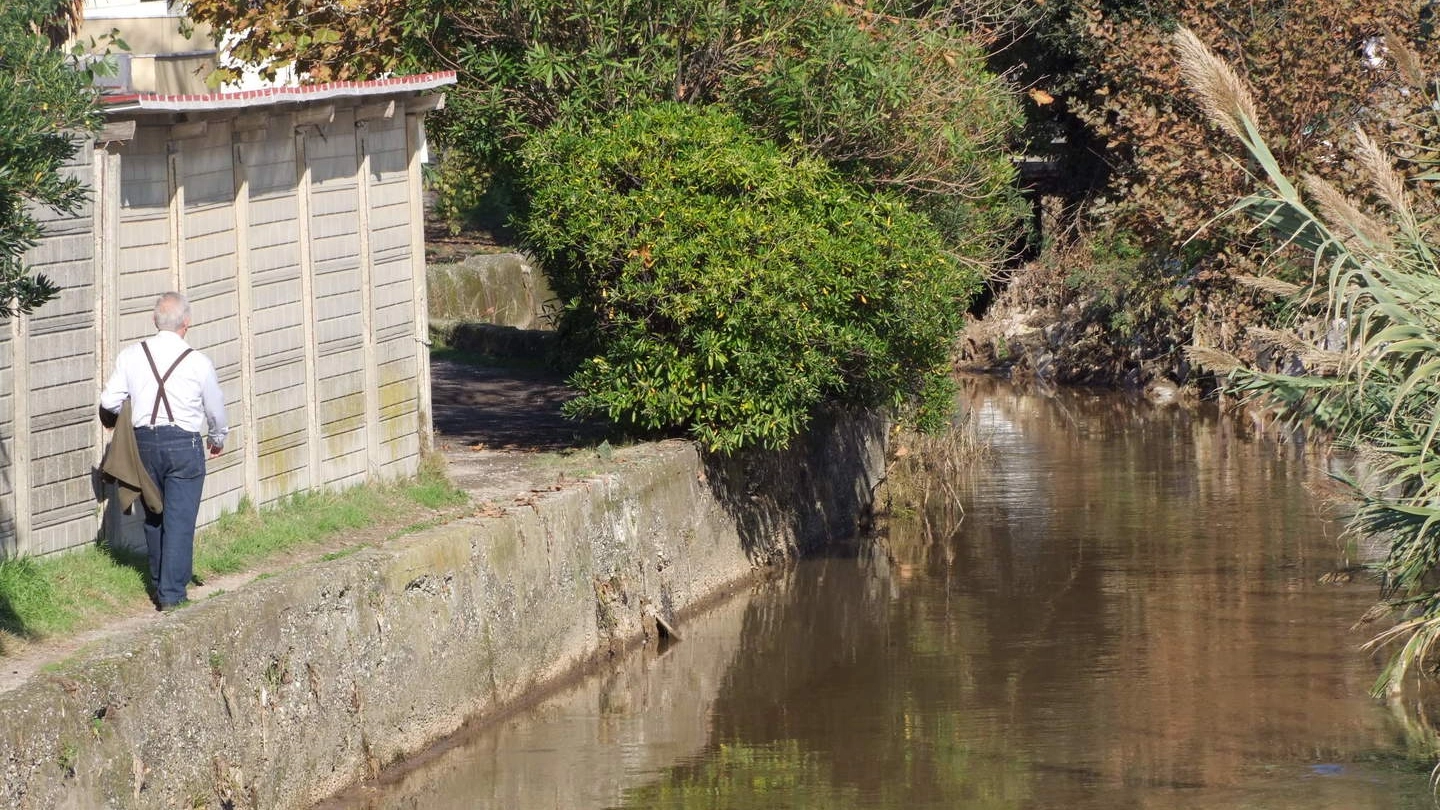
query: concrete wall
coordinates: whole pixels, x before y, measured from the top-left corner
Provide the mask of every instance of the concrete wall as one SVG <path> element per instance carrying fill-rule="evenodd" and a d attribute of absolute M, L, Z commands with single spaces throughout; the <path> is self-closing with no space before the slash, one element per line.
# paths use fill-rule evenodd
<path fill-rule="evenodd" d="M 570 810 L 609 810 L 626 806 L 626 791 L 643 788 L 676 763 L 702 758 L 712 738 L 713 709 L 739 656 L 755 641 L 745 635 L 756 630 L 756 605 L 780 600 L 789 577 L 765 579 L 685 622 L 685 643 L 652 647 L 621 658 L 602 675 L 590 677 L 497 724 L 469 727 L 433 750 L 382 775 L 382 786 L 356 785 L 315 809 L 362 808 L 366 810 L 405 810 L 455 808 L 459 800 L 467 810 L 518 810 L 540 806 Z M 616 747 L 619 740 L 644 740 L 644 745 Z"/>
<path fill-rule="evenodd" d="M 206 80 L 218 63 L 210 26 L 188 22 L 178 10 L 183 4 L 176 3 L 174 8 L 163 0 L 134 0 L 130 2 L 111 2 L 107 0 L 87 0 L 81 24 L 73 43 L 92 50 L 102 49 L 108 45 L 107 35 L 116 30 L 129 49 L 109 48 L 121 75 L 102 79 L 106 85 L 125 91 L 152 92 L 172 94 L 196 94 L 208 92 Z"/>
<path fill-rule="evenodd" d="M 91 226 L 98 206 L 88 201 L 72 215 L 39 208 L 34 213 L 46 230 L 43 239 L 24 256 L 32 271 L 48 276 L 61 290 L 60 296 L 32 313 L 0 321 L 0 559 L 17 549 L 41 555 L 93 540 L 97 529 L 95 498 L 88 470 L 99 460 L 95 450 L 101 433 L 94 412 L 98 390 L 96 282 L 93 268 L 97 244 Z M 88 183 L 93 171 L 93 152 L 83 147 L 64 171 Z"/>
<path fill-rule="evenodd" d="M 559 302 L 540 268 L 524 255 L 515 253 L 474 254 L 457 262 L 434 262 L 427 268 L 430 316 L 434 319 L 484 323 L 526 330 L 549 330 L 554 328 L 554 318 Z"/>
<path fill-rule="evenodd" d="M 671 442 L 619 451 L 614 470 L 512 508 L 502 517 L 471 519 L 256 582 L 113 639 L 0 698 L 0 805 L 19 808 L 216 806 L 300 809 L 457 729 L 464 720 L 508 706 L 536 687 L 608 657 L 633 640 L 655 635 L 654 612 L 670 617 L 761 567 L 855 533 L 883 467 L 884 423 L 847 419 L 817 431 L 810 446 L 787 454 L 754 454 L 713 465 L 687 443 Z"/>

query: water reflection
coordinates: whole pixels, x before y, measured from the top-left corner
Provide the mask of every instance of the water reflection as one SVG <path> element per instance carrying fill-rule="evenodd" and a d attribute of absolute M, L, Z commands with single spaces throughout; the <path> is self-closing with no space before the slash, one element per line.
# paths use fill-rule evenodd
<path fill-rule="evenodd" d="M 460 735 L 455 740 L 382 776 L 379 783 L 356 788 L 319 806 L 316 810 L 335 808 L 457 810 L 524 810 L 540 808 L 574 810 L 609 807 L 620 801 L 627 789 L 642 784 L 650 773 L 702 753 L 709 741 L 709 714 L 730 664 L 740 653 L 748 603 L 741 597 L 716 607 L 686 628 L 686 642 L 660 651 L 650 648 L 624 658 L 614 670 L 589 679 L 517 717 Z"/>
<path fill-rule="evenodd" d="M 1237 439 L 1227 423 L 1205 414 L 1140 409 L 1119 399 L 1075 394 L 1030 396 L 980 381 L 966 387 L 967 428 L 989 449 L 973 464 L 939 463 L 932 457 L 896 467 L 921 473 L 894 493 L 895 516 L 875 551 L 861 559 L 814 560 L 695 624 L 684 642 L 662 656 L 645 655 L 529 715 L 462 742 L 379 789 L 353 795 L 346 806 L 563 808 L 1382 808 L 1433 807 L 1426 776 L 1428 726 L 1366 697 L 1377 666 L 1357 650 L 1366 633 L 1348 629 L 1376 595 L 1370 584 L 1320 585 L 1319 576 L 1345 562 L 1334 528 L 1317 509 L 1326 461 L 1299 448 L 1267 448 Z"/>

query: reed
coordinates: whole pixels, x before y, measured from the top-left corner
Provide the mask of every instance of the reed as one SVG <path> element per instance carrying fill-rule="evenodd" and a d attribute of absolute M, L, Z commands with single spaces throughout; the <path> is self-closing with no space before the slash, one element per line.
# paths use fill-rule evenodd
<path fill-rule="evenodd" d="M 1235 203 L 1227 213 L 1252 216 L 1287 246 L 1298 246 L 1314 257 L 1311 285 L 1288 293 L 1297 306 L 1343 326 L 1344 345 L 1336 351 L 1303 348 L 1273 335 L 1259 336 L 1294 349 L 1310 369 L 1296 374 L 1266 373 L 1197 350 L 1190 357 L 1226 377 L 1229 390 L 1277 409 L 1287 421 L 1319 428 L 1374 460 L 1374 474 L 1345 480 L 1356 499 L 1346 530 L 1383 541 L 1389 552 L 1377 566 L 1384 585 L 1380 603 L 1367 617 L 1388 616 L 1397 620 L 1369 642 L 1372 649 L 1385 648 L 1391 656 L 1375 687 L 1376 694 L 1398 690 L 1407 674 L 1433 662 L 1440 639 L 1440 593 L 1434 576 L 1440 566 L 1440 299 L 1440 277 L 1426 224 L 1417 213 L 1417 201 L 1433 195 L 1434 172 L 1420 173 L 1408 185 L 1393 159 L 1364 131 L 1353 132 L 1351 155 L 1367 176 L 1372 204 L 1347 197 L 1318 176 L 1291 182 L 1263 140 L 1251 95 L 1242 80 L 1186 29 L 1175 35 L 1182 71 L 1204 110 L 1218 126 L 1239 140 L 1249 154 L 1259 190 Z M 1401 76 L 1416 74 L 1417 61 L 1409 54 L 1400 54 Z"/>

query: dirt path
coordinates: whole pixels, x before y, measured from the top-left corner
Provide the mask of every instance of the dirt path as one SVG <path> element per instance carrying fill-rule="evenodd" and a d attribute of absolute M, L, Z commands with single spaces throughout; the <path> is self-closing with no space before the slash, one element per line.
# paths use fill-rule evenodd
<path fill-rule="evenodd" d="M 410 513 L 268 561 L 247 572 L 207 579 L 204 585 L 190 588 L 192 602 L 240 588 L 255 579 L 313 561 L 332 551 L 359 545 L 374 546 L 394 540 L 407 527 L 419 521 L 440 522 L 474 515 L 497 516 L 581 480 L 583 472 L 608 464 L 591 450 L 606 436 L 602 425 L 566 420 L 560 408 L 571 393 L 555 375 L 541 371 L 478 367 L 443 360 L 432 363 L 432 397 L 436 449 L 444 455 L 450 480 L 470 494 L 472 503 L 464 507 L 421 515 Z M 20 642 L 7 637 L 7 648 L 0 658 L 0 693 L 14 689 L 48 665 L 64 661 L 92 643 L 177 616 L 157 613 L 148 600 L 139 599 L 103 626 L 61 638 Z"/>

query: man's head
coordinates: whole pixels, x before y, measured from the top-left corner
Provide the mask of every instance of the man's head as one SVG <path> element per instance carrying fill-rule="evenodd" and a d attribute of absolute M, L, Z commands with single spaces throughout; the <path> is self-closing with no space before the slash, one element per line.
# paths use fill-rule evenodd
<path fill-rule="evenodd" d="M 177 292 L 167 292 L 158 299 L 154 308 L 154 324 L 157 330 L 181 333 L 189 327 L 191 320 L 190 306 L 187 297 Z"/>

